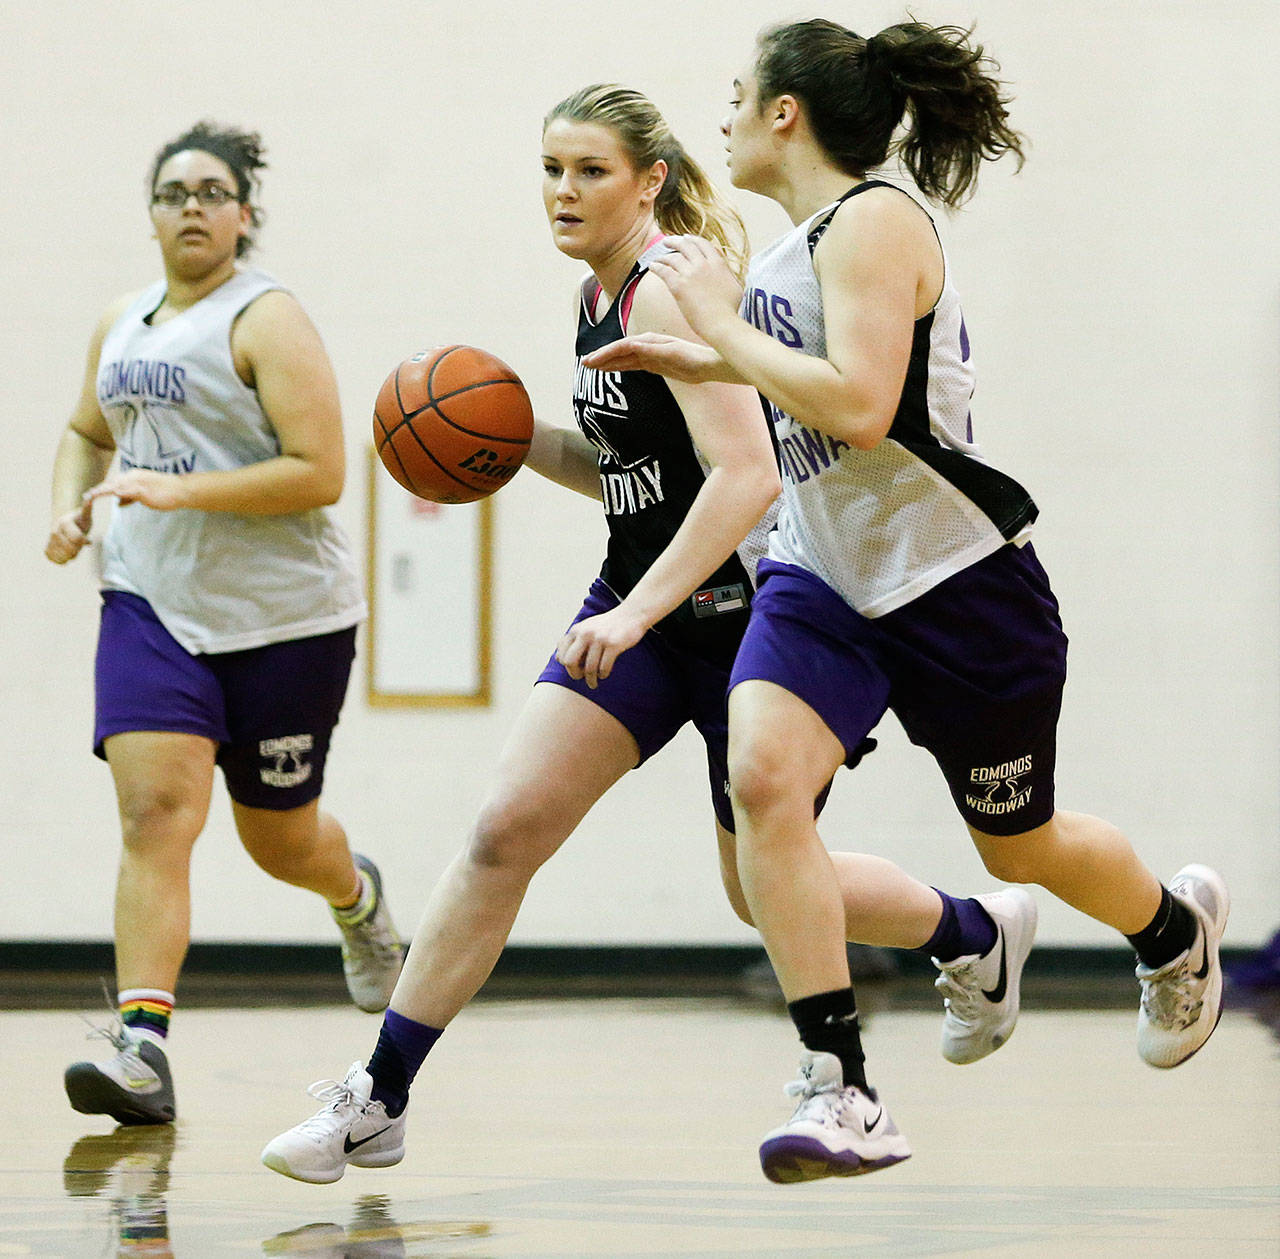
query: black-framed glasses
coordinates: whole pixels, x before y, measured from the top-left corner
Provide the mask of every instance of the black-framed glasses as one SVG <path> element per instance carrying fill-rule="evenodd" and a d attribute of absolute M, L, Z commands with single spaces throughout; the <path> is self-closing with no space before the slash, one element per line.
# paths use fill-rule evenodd
<path fill-rule="evenodd" d="M 169 210 L 179 210 L 184 208 L 189 198 L 194 196 L 199 206 L 208 209 L 221 207 L 229 202 L 239 200 L 237 194 L 223 185 L 215 182 L 207 182 L 193 188 L 179 182 L 170 182 L 154 190 L 151 201 L 153 205 Z"/>

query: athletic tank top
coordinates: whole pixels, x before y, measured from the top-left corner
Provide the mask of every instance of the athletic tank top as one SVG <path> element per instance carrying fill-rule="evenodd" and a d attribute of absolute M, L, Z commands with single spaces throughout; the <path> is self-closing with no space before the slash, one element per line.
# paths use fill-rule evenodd
<path fill-rule="evenodd" d="M 138 504 L 116 505 L 104 540 L 102 586 L 142 596 L 182 647 L 193 653 L 221 653 L 344 629 L 364 619 L 365 606 L 350 545 L 332 513 L 324 507 L 276 517 L 195 510 L 157 511 Z M 147 320 L 165 298 L 164 281 L 147 289 L 112 326 L 103 342 L 97 379 L 97 399 L 115 440 L 122 468 L 140 467 L 170 473 L 231 470 L 279 455 L 279 442 L 254 390 L 242 382 L 233 363 L 230 337 L 233 321 L 256 297 L 282 286 L 260 271 L 242 270 L 189 309 L 154 327 Z"/>
<path fill-rule="evenodd" d="M 600 286 L 592 275 L 583 280 L 577 334 L 573 408 L 579 428 L 596 449 L 610 542 L 600 577 L 619 598 L 625 598 L 675 536 L 710 470 L 692 440 L 685 419 L 664 378 L 645 371 L 605 372 L 583 367 L 582 356 L 624 337 L 635 290 L 652 257 L 668 250 L 659 240 L 641 255 L 607 311 L 595 318 Z M 703 654 L 731 659 L 745 627 L 756 570 L 774 514 L 768 516 L 699 590 L 655 626 L 660 633 Z"/>
<path fill-rule="evenodd" d="M 783 470 L 782 508 L 769 545 L 770 557 L 814 572 L 865 617 L 876 617 L 901 606 L 1010 541 L 1024 542 L 1039 511 L 1024 488 L 986 462 L 973 438 L 970 403 L 975 382 L 969 340 L 944 252 L 944 288 L 933 310 L 916 321 L 902 397 L 887 436 L 868 452 L 801 424 L 770 403 Z M 866 181 L 804 221 L 756 257 L 750 266 L 741 312 L 744 318 L 787 346 L 813 356 L 828 356 L 821 295 L 812 252 L 842 201 L 874 187 L 893 187 L 883 181 Z"/>

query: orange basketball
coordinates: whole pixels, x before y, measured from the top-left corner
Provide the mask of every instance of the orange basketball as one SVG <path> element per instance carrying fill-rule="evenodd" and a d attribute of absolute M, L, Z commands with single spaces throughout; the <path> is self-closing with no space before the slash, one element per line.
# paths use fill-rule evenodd
<path fill-rule="evenodd" d="M 527 455 L 533 432 L 533 415 L 529 398 L 519 377 L 501 360 L 483 350 L 465 345 L 452 345 L 419 352 L 398 365 L 381 386 L 374 409 L 373 438 L 383 465 L 402 486 L 421 498 L 440 503 L 466 503 L 486 497 L 507 483 L 520 467 Z"/>

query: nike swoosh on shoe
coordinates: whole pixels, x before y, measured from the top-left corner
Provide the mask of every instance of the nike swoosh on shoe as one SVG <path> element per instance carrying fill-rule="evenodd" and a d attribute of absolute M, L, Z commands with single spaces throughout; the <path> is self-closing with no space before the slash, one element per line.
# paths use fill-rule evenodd
<path fill-rule="evenodd" d="M 344 1152 L 349 1154 L 363 1145 L 375 1139 L 379 1136 L 388 1131 L 391 1125 L 373 1134 L 358 1141 L 352 1142 L 349 1133 L 344 1139 Z"/>
<path fill-rule="evenodd" d="M 1202 958 L 1200 968 L 1192 973 L 1194 978 L 1198 980 L 1202 980 L 1208 977 L 1210 966 L 1210 956 L 1208 946 L 1207 932 L 1202 930 L 1201 938 L 1202 950 Z"/>
<path fill-rule="evenodd" d="M 998 1004 L 1004 1000 L 1006 994 L 1007 980 L 1007 948 L 1002 926 L 998 926 L 998 943 L 1000 947 L 1000 967 L 997 982 L 994 988 L 990 990 L 982 989 L 983 996 L 994 1004 Z"/>

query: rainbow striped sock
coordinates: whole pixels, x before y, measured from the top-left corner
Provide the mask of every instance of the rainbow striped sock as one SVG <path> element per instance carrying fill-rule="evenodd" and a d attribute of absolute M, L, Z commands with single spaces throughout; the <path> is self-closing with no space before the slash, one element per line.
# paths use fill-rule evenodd
<path fill-rule="evenodd" d="M 117 997 L 120 1019 L 124 1026 L 144 1035 L 159 1043 L 163 1043 L 167 1035 L 175 1001 L 174 994 L 163 990 L 147 989 L 120 990 Z"/>

